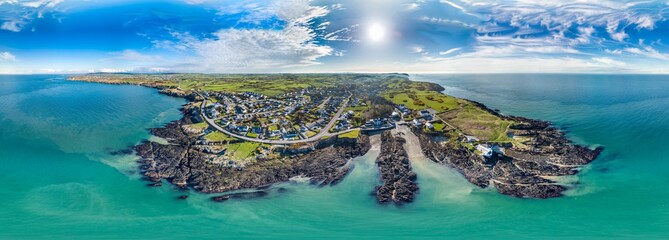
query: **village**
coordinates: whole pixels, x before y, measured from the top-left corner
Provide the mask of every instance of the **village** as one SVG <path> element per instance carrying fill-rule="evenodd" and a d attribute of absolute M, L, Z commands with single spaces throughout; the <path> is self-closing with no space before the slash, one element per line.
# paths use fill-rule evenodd
<path fill-rule="evenodd" d="M 309 87 L 301 90 L 288 92 L 272 97 L 255 92 L 205 92 L 201 93 L 208 101 L 203 102 L 202 108 L 203 118 L 213 126 L 204 130 L 203 143 L 216 145 L 216 141 L 209 141 L 204 137 L 214 133 L 221 132 L 227 136 L 226 140 L 246 141 L 277 146 L 284 148 L 289 144 L 308 143 L 335 136 L 346 138 L 357 138 L 360 133 L 378 132 L 395 128 L 399 125 L 406 125 L 416 129 L 420 129 L 428 133 L 437 133 L 454 128 L 438 117 L 436 110 L 430 108 L 419 110 L 411 109 L 403 104 L 393 104 L 393 110 L 391 114 L 374 118 L 364 117 L 364 112 L 375 107 L 358 94 L 339 88 Z M 485 158 L 491 158 L 496 154 L 503 155 L 499 147 L 483 143 L 476 137 L 458 133 L 458 141 L 464 146 L 474 151 Z M 251 158 L 254 154 L 244 155 Z"/>

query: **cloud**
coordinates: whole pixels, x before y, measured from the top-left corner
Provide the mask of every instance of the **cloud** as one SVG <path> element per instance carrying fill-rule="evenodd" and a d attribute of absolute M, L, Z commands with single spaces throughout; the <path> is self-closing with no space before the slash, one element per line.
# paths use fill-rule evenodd
<path fill-rule="evenodd" d="M 37 1 L 33 1 L 21 3 L 22 6 L 34 8 L 38 8 L 42 7 L 53 8 L 57 6 L 59 4 L 65 1 L 63 0 L 39 0 Z"/>
<path fill-rule="evenodd" d="M 242 18 L 242 22 L 261 22 L 265 19 L 277 17 L 285 23 L 279 29 L 250 28 L 240 29 L 234 28 L 222 29 L 214 33 L 212 38 L 199 39 L 186 33 L 173 33 L 179 40 L 175 42 L 166 41 L 156 42 L 156 47 L 168 48 L 172 47 L 178 51 L 194 52 L 196 56 L 182 64 L 189 71 L 224 72 L 251 72 L 280 71 L 287 68 L 308 66 L 318 64 L 317 59 L 334 54 L 334 50 L 328 46 L 319 44 L 316 40 L 317 34 L 312 27 L 314 20 L 329 14 L 328 8 L 324 7 L 311 6 L 309 0 L 290 0 L 274 2 L 268 6 L 260 6 L 254 5 L 249 8 L 248 17 Z M 348 30 L 341 30 L 327 36 L 329 40 L 341 40 L 335 35 Z"/>
<path fill-rule="evenodd" d="M 17 59 L 14 55 L 9 52 L 0 52 L 0 60 L 3 61 L 13 62 L 17 61 Z"/>
<path fill-rule="evenodd" d="M 611 59 L 612 58 L 602 57 L 596 57 L 591 59 L 594 60 L 594 61 L 610 65 L 619 67 L 623 67 L 627 65 L 625 62 L 623 62 Z"/>
<path fill-rule="evenodd" d="M 638 48 L 625 48 L 624 51 L 630 53 L 638 55 L 645 56 L 651 58 L 665 61 L 669 61 L 669 54 L 664 54 L 651 47 L 646 47 L 642 49 Z"/>
<path fill-rule="evenodd" d="M 446 51 L 439 52 L 439 55 L 449 55 L 458 51 L 462 50 L 462 48 L 453 48 L 451 49 L 450 49 Z"/>
<path fill-rule="evenodd" d="M 15 32 L 20 32 L 22 28 L 20 25 L 21 24 L 17 21 L 8 21 L 3 23 L 0 25 L 0 29 Z"/>
<path fill-rule="evenodd" d="M 58 11 L 57 7 L 65 1 L 63 0 L 45 0 L 29 1 L 7 0 L 0 0 L 0 20 L 2 23 L 0 26 L 0 30 L 3 30 L 15 32 L 19 32 L 24 29 L 26 25 L 30 24 L 35 18 L 43 18 L 45 13 L 49 12 Z"/>

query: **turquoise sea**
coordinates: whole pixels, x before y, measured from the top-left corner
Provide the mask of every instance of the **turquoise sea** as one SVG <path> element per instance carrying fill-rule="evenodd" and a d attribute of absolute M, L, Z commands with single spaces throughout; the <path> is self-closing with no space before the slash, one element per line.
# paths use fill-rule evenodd
<path fill-rule="evenodd" d="M 148 188 L 137 174 L 133 156 L 112 156 L 109 151 L 123 149 L 151 136 L 145 130 L 179 118 L 178 108 L 185 100 L 159 95 L 156 90 L 134 86 L 117 86 L 66 81 L 64 76 L 6 76 L 0 76 L 0 227 L 1 239 L 123 239 L 132 238 L 155 239 L 183 239 L 204 238 L 227 239 L 253 238 L 260 239 L 382 239 L 393 238 L 416 239 L 545 239 L 549 238 L 608 239 L 669 239 L 669 76 L 637 75 L 415 75 L 413 79 L 439 83 L 446 88 L 445 93 L 482 102 L 505 113 L 552 121 L 567 131 L 570 138 L 581 144 L 606 146 L 604 154 L 577 176 L 564 180 L 577 186 L 565 197 L 545 200 L 519 199 L 501 195 L 490 189 L 478 189 L 455 172 L 425 160 L 413 162 L 421 189 L 414 203 L 401 207 L 378 205 L 370 194 L 378 178 L 373 162 L 379 149 L 353 160 L 355 169 L 343 182 L 333 187 L 316 187 L 300 182 L 282 184 L 290 191 L 258 199 L 213 203 L 204 195 L 192 193 L 186 201 L 175 198 L 183 193 L 165 185 L 161 188 Z"/>

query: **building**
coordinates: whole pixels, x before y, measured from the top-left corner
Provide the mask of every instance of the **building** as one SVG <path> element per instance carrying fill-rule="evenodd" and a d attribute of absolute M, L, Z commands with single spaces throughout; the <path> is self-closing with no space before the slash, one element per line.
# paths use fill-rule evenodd
<path fill-rule="evenodd" d="M 396 119 L 400 118 L 400 114 L 399 113 L 394 111 L 391 115 L 391 117 Z"/>
<path fill-rule="evenodd" d="M 478 144 L 480 145 L 476 145 L 476 150 L 480 151 L 481 152 L 480 154 L 485 157 L 488 158 L 492 157 L 494 152 L 493 149 L 486 144 Z"/>
<path fill-rule="evenodd" d="M 479 139 L 473 136 L 467 135 L 466 136 L 465 134 L 464 139 L 465 137 L 464 142 L 470 143 L 477 142 L 479 141 Z"/>

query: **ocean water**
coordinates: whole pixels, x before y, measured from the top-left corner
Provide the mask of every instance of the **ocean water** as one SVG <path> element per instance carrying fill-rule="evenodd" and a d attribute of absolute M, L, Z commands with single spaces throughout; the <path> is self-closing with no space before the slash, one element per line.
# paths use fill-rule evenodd
<path fill-rule="evenodd" d="M 116 239 L 120 238 L 179 239 L 187 238 L 246 239 L 381 239 L 394 238 L 417 239 L 534 239 L 557 238 L 604 239 L 669 239 L 669 76 L 605 75 L 415 75 L 413 79 L 439 83 L 446 88 L 445 93 L 482 102 L 505 113 L 549 120 L 567 131 L 570 138 L 581 144 L 606 146 L 606 152 L 580 174 L 564 180 L 578 186 L 565 197 L 545 200 L 519 199 L 501 195 L 492 189 L 479 189 L 469 183 L 456 172 L 423 159 L 412 161 L 421 187 L 415 203 L 399 207 L 378 205 L 370 193 L 378 178 L 374 165 L 378 149 L 353 160 L 354 170 L 344 181 L 334 187 L 315 187 L 299 181 L 282 184 L 289 191 L 259 199 L 213 203 L 204 195 L 190 192 L 188 200 L 177 200 L 177 196 L 185 194 L 166 185 L 160 188 L 148 188 L 137 174 L 133 156 L 113 156 L 108 152 L 121 149 L 150 137 L 146 130 L 179 118 L 178 108 L 184 100 L 161 95 L 152 89 L 134 86 L 116 86 L 65 81 L 63 76 L 0 76 L 0 223 L 0 239 Z"/>

